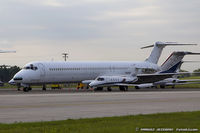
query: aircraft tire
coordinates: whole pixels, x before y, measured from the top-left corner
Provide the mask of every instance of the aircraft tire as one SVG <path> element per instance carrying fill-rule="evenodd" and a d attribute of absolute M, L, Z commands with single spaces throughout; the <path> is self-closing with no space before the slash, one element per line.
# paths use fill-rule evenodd
<path fill-rule="evenodd" d="M 139 86 L 135 86 L 135 89 L 140 89 L 140 87 Z"/>
<path fill-rule="evenodd" d="M 125 86 L 125 91 L 128 91 L 128 86 Z"/>
<path fill-rule="evenodd" d="M 28 87 L 28 91 L 31 91 L 33 89 L 30 87 Z"/>
<path fill-rule="evenodd" d="M 94 90 L 97 91 L 103 91 L 103 87 L 98 87 Z"/>
<path fill-rule="evenodd" d="M 43 85 L 43 86 L 42 90 L 45 91 L 46 91 L 46 85 Z"/>
<path fill-rule="evenodd" d="M 165 87 L 165 85 L 159 85 L 161 86 L 159 87 L 164 89 Z"/>
<path fill-rule="evenodd" d="M 127 91 L 128 89 L 128 87 L 126 86 L 119 86 L 120 91 Z"/>
<path fill-rule="evenodd" d="M 107 87 L 108 92 L 109 91 L 112 91 L 111 87 Z"/>
<path fill-rule="evenodd" d="M 28 87 L 24 87 L 23 90 L 24 92 L 28 92 L 29 90 L 29 88 Z"/>

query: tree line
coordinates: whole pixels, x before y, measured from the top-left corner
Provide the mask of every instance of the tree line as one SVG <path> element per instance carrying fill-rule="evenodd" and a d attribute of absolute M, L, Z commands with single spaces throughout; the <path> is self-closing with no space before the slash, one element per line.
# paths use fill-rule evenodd
<path fill-rule="evenodd" d="M 0 68 L 0 81 L 5 82 L 7 82 L 12 79 L 15 74 L 19 71 L 21 70 L 21 68 L 17 66 L 11 66 L 5 65 L 1 65 Z"/>

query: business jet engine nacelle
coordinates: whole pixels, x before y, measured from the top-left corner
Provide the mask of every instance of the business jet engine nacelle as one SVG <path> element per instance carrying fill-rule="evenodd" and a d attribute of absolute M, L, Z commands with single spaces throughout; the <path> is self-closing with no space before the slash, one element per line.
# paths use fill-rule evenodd
<path fill-rule="evenodd" d="M 93 81 L 89 84 L 89 86 L 94 87 L 98 87 L 111 86 L 115 86 L 115 84 L 122 83 L 133 83 L 137 81 L 138 79 L 137 77 L 129 76 L 100 76 L 98 77 Z"/>
<path fill-rule="evenodd" d="M 160 85 L 165 85 L 163 86 L 168 85 L 174 85 L 174 84 L 179 82 L 180 80 L 176 78 L 168 78 L 163 80 L 162 80 L 154 83 L 155 86 Z"/>

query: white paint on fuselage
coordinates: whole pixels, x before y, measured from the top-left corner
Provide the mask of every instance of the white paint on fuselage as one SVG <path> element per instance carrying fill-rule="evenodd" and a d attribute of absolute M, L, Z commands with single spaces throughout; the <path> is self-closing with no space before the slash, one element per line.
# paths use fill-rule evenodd
<path fill-rule="evenodd" d="M 37 67 L 37 70 L 27 69 L 23 69 L 16 74 L 13 79 L 20 77 L 24 78 L 23 79 L 22 81 L 14 81 L 18 83 L 29 84 L 37 84 L 56 83 L 61 83 L 80 82 L 84 80 L 93 80 L 99 76 L 114 76 L 119 75 L 117 76 L 126 75 L 134 75 L 144 73 L 146 73 L 141 70 L 144 69 L 151 69 L 155 71 L 160 71 L 160 67 L 158 65 L 147 62 L 146 61 L 142 62 L 90 62 L 55 62 L 51 61 L 53 62 L 31 62 L 25 65 L 25 67 L 29 66 L 33 63 L 33 66 Z"/>

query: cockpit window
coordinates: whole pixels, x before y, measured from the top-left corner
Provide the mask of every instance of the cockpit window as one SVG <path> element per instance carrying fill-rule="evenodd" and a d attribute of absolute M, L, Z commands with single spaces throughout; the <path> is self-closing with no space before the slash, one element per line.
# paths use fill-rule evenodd
<path fill-rule="evenodd" d="M 37 70 L 38 68 L 32 64 L 28 65 L 30 66 L 26 66 L 22 69 L 29 70 L 27 69 L 33 70 Z"/>
<path fill-rule="evenodd" d="M 104 81 L 106 79 L 102 78 L 97 78 L 97 81 Z"/>

